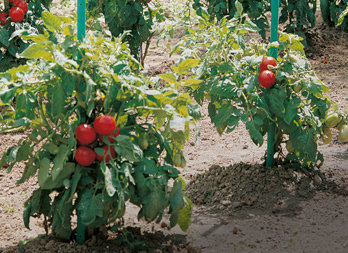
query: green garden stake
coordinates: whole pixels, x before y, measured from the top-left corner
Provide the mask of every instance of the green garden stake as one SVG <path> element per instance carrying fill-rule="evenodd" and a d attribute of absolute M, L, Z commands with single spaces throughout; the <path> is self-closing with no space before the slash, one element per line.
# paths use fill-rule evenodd
<path fill-rule="evenodd" d="M 77 0 L 77 36 L 78 40 L 83 41 L 83 40 L 86 35 L 86 0 Z"/>
<path fill-rule="evenodd" d="M 86 34 L 86 0 L 77 0 L 77 36 L 78 40 L 83 41 L 84 38 Z M 77 228 L 76 230 L 77 234 L 76 239 L 78 244 L 82 245 L 85 241 L 85 227 L 82 222 L 81 217 L 81 211 L 77 210 Z"/>
<path fill-rule="evenodd" d="M 278 41 L 278 37 L 279 15 L 279 9 L 280 1 L 278 0 L 272 0 L 271 3 L 271 40 L 270 38 L 271 43 L 277 41 Z M 273 166 L 274 158 L 274 137 L 276 125 L 273 122 L 270 127 L 270 129 L 268 133 L 267 154 L 266 161 L 266 166 L 270 167 Z M 270 52 L 270 56 L 275 57 L 273 58 L 277 59 L 278 52 L 278 48 L 276 47 L 271 47 Z"/>

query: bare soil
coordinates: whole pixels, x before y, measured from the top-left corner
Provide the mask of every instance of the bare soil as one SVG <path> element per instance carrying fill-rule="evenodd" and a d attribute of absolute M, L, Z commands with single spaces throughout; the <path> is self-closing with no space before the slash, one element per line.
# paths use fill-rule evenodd
<path fill-rule="evenodd" d="M 219 136 L 208 117 L 204 117 L 199 123 L 201 134 L 199 142 L 195 142 L 194 135 L 184 149 L 187 165 L 181 175 L 189 183 L 187 191 L 195 205 L 193 211 L 192 223 L 188 232 L 182 233 L 178 227 L 168 231 L 166 218 L 161 224 L 149 224 L 136 219 L 137 209 L 133 206 L 128 206 L 124 223 L 134 235 L 136 241 L 144 241 L 150 252 L 348 252 L 348 153 L 348 145 L 339 141 L 337 132 L 333 132 L 333 143 L 319 146 L 326 160 L 320 175 L 308 175 L 295 171 L 289 166 L 266 170 L 260 164 L 264 162 L 265 145 L 260 148 L 253 144 L 243 125 L 232 133 Z M 31 230 L 25 229 L 22 221 L 23 203 L 38 186 L 34 178 L 19 186 L 15 183 L 20 178 L 23 166 L 18 164 L 9 175 L 5 170 L 0 170 L 0 252 L 131 252 L 124 244 L 114 241 L 115 233 L 109 233 L 109 240 L 99 237 L 93 237 L 81 245 L 58 242 L 46 235 L 41 219 L 31 219 Z M 343 109 L 348 109 L 348 34 L 319 24 L 310 34 L 307 55 L 319 76 L 330 88 L 329 97 Z M 151 48 L 145 66 L 151 74 L 164 73 L 177 58 L 168 58 L 169 52 L 163 44 L 162 48 Z M 0 135 L 0 154 L 23 137 L 22 133 Z M 134 245 L 133 251 L 140 251 L 142 244 Z M 25 246 L 17 246 L 20 241 L 30 240 Z M 207 105 L 203 105 L 203 111 L 207 115 Z M 174 45 L 177 39 L 165 42 Z"/>

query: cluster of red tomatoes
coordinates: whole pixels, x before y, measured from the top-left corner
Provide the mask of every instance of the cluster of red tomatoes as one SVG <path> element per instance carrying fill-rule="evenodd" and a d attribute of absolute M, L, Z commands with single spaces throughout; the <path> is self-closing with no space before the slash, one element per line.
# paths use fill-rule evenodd
<path fill-rule="evenodd" d="M 0 25 L 3 26 L 7 24 L 8 18 L 8 14 L 12 22 L 22 22 L 26 13 L 27 13 L 28 9 L 28 3 L 22 0 L 9 0 L 10 4 L 12 7 L 9 12 L 10 13 L 5 12 L 1 12 L 0 15 Z"/>
<path fill-rule="evenodd" d="M 267 67 L 270 65 L 276 67 L 277 64 L 276 59 L 270 56 L 268 56 L 263 58 L 260 64 L 260 72 L 258 78 L 258 84 L 266 88 L 270 88 L 274 85 L 276 80 L 274 72 Z"/>
<path fill-rule="evenodd" d="M 106 138 L 110 144 L 115 142 L 116 138 L 119 134 L 119 129 L 116 124 L 116 121 L 114 117 L 110 115 L 103 115 L 97 117 L 94 122 L 93 126 L 86 124 L 82 124 L 78 125 L 75 131 L 75 136 L 80 146 L 77 149 L 75 155 L 75 159 L 80 165 L 84 166 L 88 166 L 92 164 L 96 159 L 101 162 L 103 161 L 108 162 L 116 157 L 116 151 L 112 145 L 108 145 L 104 143 L 104 138 Z M 96 146 L 96 139 L 98 139 L 103 146 L 100 148 L 104 150 L 104 154 L 98 154 L 91 148 L 88 146 L 91 145 Z"/>

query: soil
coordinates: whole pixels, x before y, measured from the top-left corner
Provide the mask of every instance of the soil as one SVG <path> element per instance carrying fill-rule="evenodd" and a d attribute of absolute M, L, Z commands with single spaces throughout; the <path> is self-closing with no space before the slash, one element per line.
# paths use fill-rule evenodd
<path fill-rule="evenodd" d="M 125 225 L 134 237 L 134 242 L 139 241 L 146 243 L 149 251 L 156 252 L 348 252 L 348 145 L 340 142 L 337 131 L 333 131 L 333 143 L 319 146 L 326 159 L 320 174 L 304 174 L 300 171 L 294 171 L 289 165 L 275 169 L 266 169 L 261 165 L 264 161 L 265 145 L 260 148 L 253 144 L 244 126 L 240 126 L 232 133 L 219 136 L 207 116 L 199 121 L 200 137 L 197 143 L 193 134 L 185 147 L 184 152 L 187 162 L 186 168 L 182 170 L 182 176 L 188 183 L 187 192 L 194 203 L 192 222 L 189 230 L 184 234 L 179 228 L 167 229 L 168 222 L 165 218 L 160 224 L 149 224 L 136 218 L 137 208 L 129 204 L 124 221 Z M 122 243 L 114 240 L 117 234 L 109 231 L 109 240 L 97 236 L 90 239 L 83 245 L 77 245 L 75 241 L 69 244 L 56 241 L 46 234 L 41 219 L 31 219 L 31 230 L 25 229 L 22 219 L 23 203 L 37 187 L 37 181 L 33 178 L 21 185 L 15 185 L 20 178 L 24 165 L 18 164 L 9 175 L 5 170 L 0 170 L 0 252 L 126 252 L 146 250 L 141 248 L 142 243 L 133 243 L 131 250 Z M 319 21 L 317 27 L 310 31 L 308 38 L 309 46 L 306 51 L 313 68 L 330 89 L 328 96 L 342 109 L 348 109 L 348 34 L 325 26 Z M 163 47 L 151 47 L 145 65 L 151 75 L 166 72 L 178 57 L 168 57 L 169 53 L 166 44 L 174 45 L 178 41 L 177 37 L 159 45 Z M 0 154 L 24 137 L 23 133 L 0 134 Z M 207 114 L 207 104 L 202 109 Z"/>

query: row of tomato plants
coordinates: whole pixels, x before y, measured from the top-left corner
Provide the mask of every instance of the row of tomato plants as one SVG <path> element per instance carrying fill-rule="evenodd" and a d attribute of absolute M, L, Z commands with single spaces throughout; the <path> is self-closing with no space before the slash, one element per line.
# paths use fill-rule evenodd
<path fill-rule="evenodd" d="M 225 17 L 233 18 L 233 17 L 237 11 L 235 3 L 239 1 L 242 5 L 244 10 L 255 24 L 258 24 L 259 32 L 264 39 L 266 35 L 266 31 L 269 27 L 269 23 L 267 15 L 271 10 L 271 0 L 265 0 L 261 1 L 255 0 L 209 0 L 205 1 L 199 0 L 194 0 L 193 6 L 199 15 L 203 15 L 206 10 L 213 19 L 215 17 L 220 20 Z M 280 23 L 284 24 L 286 33 L 294 33 L 306 38 L 306 34 L 309 28 L 315 28 L 316 22 L 317 0 L 280 0 Z M 348 30 L 348 18 L 346 17 L 340 16 L 348 6 L 348 0 L 342 0 L 338 1 L 332 0 L 320 0 L 320 9 L 324 23 L 330 26 L 340 26 L 342 30 Z M 305 39 L 302 43 L 307 44 Z"/>
<path fill-rule="evenodd" d="M 183 194 L 184 183 L 179 177 L 178 167 L 185 167 L 182 149 L 189 136 L 189 124 L 196 121 L 201 115 L 199 108 L 192 103 L 189 92 L 200 105 L 206 99 L 209 103 L 209 114 L 219 133 L 231 132 L 243 121 L 252 139 L 260 147 L 271 124 L 276 123 L 275 149 L 279 155 L 277 162 L 290 162 L 299 168 L 314 169 L 321 166 L 324 158 L 318 150 L 317 141 L 328 137 L 327 127 L 340 127 L 342 141 L 347 141 L 347 116 L 337 111 L 331 101 L 324 94 L 328 90 L 311 69 L 305 57 L 299 37 L 281 33 L 279 44 L 266 45 L 253 40 L 246 42 L 244 34 L 258 29 L 243 13 L 242 6 L 238 6 L 238 11 L 233 19 L 211 24 L 209 17 L 201 18 L 198 30 L 188 29 L 186 35 L 173 51 L 181 53 L 182 59 L 172 67 L 173 72 L 153 77 L 143 76 L 139 62 L 131 56 L 131 49 L 117 37 L 112 41 L 96 31 L 90 31 L 82 44 L 76 40 L 75 23 L 69 18 L 59 18 L 47 12 L 42 13 L 44 28 L 42 33 L 23 34 L 22 38 L 33 43 L 20 55 L 27 60 L 27 65 L 18 67 L 1 74 L 1 128 L 3 132 L 21 129 L 29 131 L 27 137 L 3 154 L 0 165 L 8 167 L 9 172 L 17 162 L 25 162 L 25 169 L 18 183 L 22 183 L 30 177 L 37 175 L 39 187 L 25 204 L 24 220 L 27 228 L 31 217 L 44 216 L 54 235 L 60 239 L 69 240 L 73 234 L 72 215 L 79 213 L 84 226 L 95 227 L 116 223 L 124 216 L 127 200 L 141 208 L 137 217 L 159 222 L 167 209 L 170 215 L 170 228 L 178 224 L 185 231 L 188 227 L 192 208 L 190 200 Z M 279 47 L 280 58 L 265 62 L 270 47 Z M 286 143 L 288 153 L 282 150 Z M 168 187 L 169 182 L 173 183 L 173 188 Z"/>

